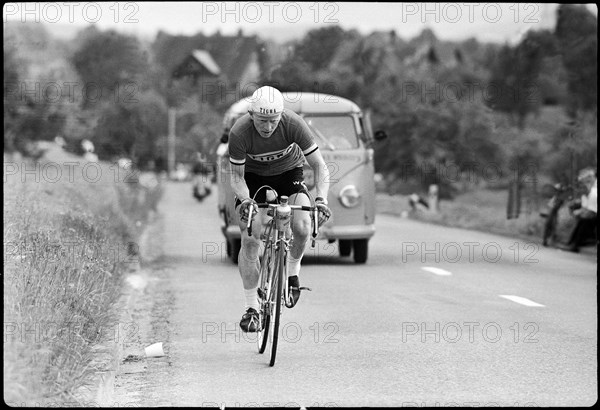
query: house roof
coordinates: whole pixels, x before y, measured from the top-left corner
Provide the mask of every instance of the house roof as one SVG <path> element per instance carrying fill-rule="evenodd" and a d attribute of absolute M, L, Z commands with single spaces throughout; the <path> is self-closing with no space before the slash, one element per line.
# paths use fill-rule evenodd
<path fill-rule="evenodd" d="M 209 53 L 204 50 L 193 50 L 191 54 L 186 57 L 181 63 L 172 70 L 173 77 L 178 78 L 190 75 L 195 77 L 199 75 L 208 76 L 219 76 L 221 70 Z"/>
<path fill-rule="evenodd" d="M 217 76 L 221 73 L 221 69 L 213 59 L 210 53 L 204 50 L 192 50 L 192 56 L 209 71 L 213 75 Z"/>
<path fill-rule="evenodd" d="M 173 72 L 178 65 L 197 50 L 203 50 L 210 54 L 214 63 L 220 69 L 220 73 L 226 76 L 229 81 L 239 81 L 251 59 L 252 53 L 257 52 L 259 43 L 256 36 L 246 37 L 241 35 L 231 36 L 214 35 L 209 37 L 202 34 L 191 36 L 173 36 L 160 31 L 153 45 L 156 61 L 169 72 Z"/>

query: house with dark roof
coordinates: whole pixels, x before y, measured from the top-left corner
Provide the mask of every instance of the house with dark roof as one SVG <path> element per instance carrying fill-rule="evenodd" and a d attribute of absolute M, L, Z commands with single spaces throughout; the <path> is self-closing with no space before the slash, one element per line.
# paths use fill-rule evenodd
<path fill-rule="evenodd" d="M 203 81 L 212 81 L 220 87 L 225 87 L 224 92 L 231 94 L 237 93 L 240 98 L 239 92 L 250 88 L 259 81 L 261 72 L 260 63 L 261 44 L 256 36 L 245 37 L 241 31 L 235 36 L 223 36 L 218 33 L 212 36 L 206 36 L 202 34 L 191 36 L 173 36 L 159 31 L 152 48 L 156 62 L 175 78 L 191 76 L 197 84 L 199 78 L 203 77 Z"/>
<path fill-rule="evenodd" d="M 181 78 L 187 76 L 193 77 L 195 83 L 200 77 L 217 77 L 221 74 L 221 70 L 210 54 L 210 53 L 205 50 L 193 50 L 183 61 L 182 63 L 174 68 L 172 75 L 175 78 Z"/>

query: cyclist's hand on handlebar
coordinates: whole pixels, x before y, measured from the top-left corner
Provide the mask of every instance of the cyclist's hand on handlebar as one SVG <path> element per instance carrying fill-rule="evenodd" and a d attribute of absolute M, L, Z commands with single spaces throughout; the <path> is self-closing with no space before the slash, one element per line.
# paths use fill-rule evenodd
<path fill-rule="evenodd" d="M 331 211 L 330 209 L 325 202 L 323 198 L 317 197 L 315 200 L 315 205 L 319 211 L 319 219 L 318 223 L 320 227 L 321 226 L 328 221 L 331 216 Z"/>
<path fill-rule="evenodd" d="M 252 221 L 255 217 L 258 211 L 258 207 L 257 202 L 250 198 L 245 198 L 247 199 L 243 200 L 238 210 L 240 218 L 243 223 L 247 223 L 248 221 L 248 217 L 250 206 L 254 207 L 253 208 Z"/>

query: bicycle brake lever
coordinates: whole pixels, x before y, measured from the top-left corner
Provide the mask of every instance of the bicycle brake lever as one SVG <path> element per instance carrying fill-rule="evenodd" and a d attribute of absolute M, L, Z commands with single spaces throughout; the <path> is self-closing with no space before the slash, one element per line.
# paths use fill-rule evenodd
<path fill-rule="evenodd" d="M 318 210 L 315 206 L 315 209 L 311 212 L 313 212 L 313 222 L 314 220 L 312 235 L 311 245 L 311 249 L 314 249 L 315 247 L 316 242 L 316 238 L 318 234 Z"/>

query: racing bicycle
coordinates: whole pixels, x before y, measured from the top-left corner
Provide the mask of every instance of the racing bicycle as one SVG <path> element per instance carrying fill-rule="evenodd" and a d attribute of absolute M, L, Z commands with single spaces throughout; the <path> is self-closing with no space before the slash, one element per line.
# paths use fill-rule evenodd
<path fill-rule="evenodd" d="M 259 277 L 258 296 L 260 306 L 259 310 L 260 320 L 258 330 L 257 344 L 259 353 L 264 353 L 271 339 L 271 348 L 270 367 L 275 364 L 279 335 L 280 320 L 283 306 L 292 307 L 290 300 L 290 295 L 288 287 L 287 264 L 287 255 L 290 250 L 292 239 L 291 220 L 292 212 L 300 210 L 310 212 L 312 227 L 311 233 L 312 241 L 311 245 L 314 249 L 316 238 L 318 234 L 318 209 L 311 198 L 312 206 L 305 206 L 289 204 L 287 196 L 281 196 L 278 203 L 270 203 L 258 204 L 258 208 L 268 208 L 267 213 L 271 218 L 264 227 L 264 231 L 261 235 L 261 240 L 263 244 L 263 250 L 259 260 Z M 249 206 L 249 210 L 247 230 L 250 237 L 252 234 L 252 219 L 253 207 Z M 299 288 L 303 290 L 311 290 L 308 288 Z M 271 338 L 269 334 L 272 328 Z"/>

